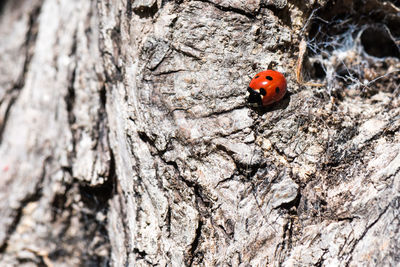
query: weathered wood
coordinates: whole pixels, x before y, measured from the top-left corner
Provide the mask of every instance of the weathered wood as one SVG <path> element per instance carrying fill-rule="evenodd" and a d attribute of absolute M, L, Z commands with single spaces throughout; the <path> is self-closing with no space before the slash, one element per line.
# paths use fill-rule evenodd
<path fill-rule="evenodd" d="M 108 0 L 102 1 L 37 0 L 33 1 L 5 1 L 0 14 L 0 265 L 40 265 L 56 266 L 99 265 L 126 266 L 168 265 L 299 266 L 319 265 L 348 266 L 397 264 L 400 244 L 399 227 L 400 153 L 400 98 L 398 90 L 389 89 L 370 94 L 359 87 L 350 87 L 338 97 L 334 74 L 341 60 L 350 66 L 362 65 L 359 39 L 353 40 L 357 46 L 346 55 L 333 53 L 321 59 L 328 69 L 325 86 L 317 88 L 297 83 L 296 68 L 299 42 L 307 37 L 310 14 L 317 8 L 330 8 L 331 3 L 310 1 L 300 4 L 295 1 L 179 1 L 144 0 L 132 1 Z M 252 75 L 265 68 L 276 68 L 287 76 L 290 94 L 281 102 L 263 112 L 246 106 L 246 89 Z M 385 69 L 378 62 L 385 62 L 389 74 L 380 85 L 374 82 L 363 86 L 381 88 L 387 81 L 392 89 L 399 84 L 400 64 L 396 58 L 378 60 L 368 58 L 371 72 Z M 395 14 L 396 7 L 382 4 L 390 15 Z"/>

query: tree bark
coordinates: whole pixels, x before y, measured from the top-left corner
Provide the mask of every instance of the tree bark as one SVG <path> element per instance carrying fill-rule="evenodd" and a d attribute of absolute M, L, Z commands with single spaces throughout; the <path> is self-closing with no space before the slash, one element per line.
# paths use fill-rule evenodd
<path fill-rule="evenodd" d="M 400 204 L 400 80 L 396 41 L 400 36 L 399 7 L 389 2 L 340 1 L 336 5 L 329 1 L 210 0 L 182 1 L 147 0 L 125 1 L 17 0 L 0 3 L 0 266 L 146 266 L 150 265 L 195 266 L 334 266 L 395 265 L 400 262 L 399 208 Z M 267 108 L 251 108 L 246 103 L 246 89 L 253 74 L 268 68 L 275 68 L 286 75 L 289 93 L 283 100 Z M 387 39 L 388 55 L 376 56 L 365 29 L 369 25 Z M 320 32 L 335 38 L 328 49 L 323 49 Z M 344 12 L 350 16 L 332 26 L 331 22 Z M 365 15 L 372 10 L 377 10 L 375 17 L 365 22 Z M 322 66 L 324 75 L 318 75 L 318 66 Z M 311 79 L 301 76 L 310 72 Z"/>

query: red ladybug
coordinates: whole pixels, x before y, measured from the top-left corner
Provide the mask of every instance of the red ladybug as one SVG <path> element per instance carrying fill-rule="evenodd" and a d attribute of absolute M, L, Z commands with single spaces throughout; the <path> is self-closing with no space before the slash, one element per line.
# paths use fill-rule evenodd
<path fill-rule="evenodd" d="M 249 103 L 265 106 L 269 105 L 282 99 L 286 93 L 286 89 L 287 85 L 285 77 L 280 72 L 272 70 L 267 70 L 256 74 L 249 84 L 248 91 L 250 94 L 248 99 Z"/>

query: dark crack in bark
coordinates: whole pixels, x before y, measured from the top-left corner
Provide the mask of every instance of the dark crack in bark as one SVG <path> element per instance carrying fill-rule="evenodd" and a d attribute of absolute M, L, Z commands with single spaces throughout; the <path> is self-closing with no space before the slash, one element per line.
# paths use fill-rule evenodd
<path fill-rule="evenodd" d="M 6 97 L 6 98 L 10 98 L 6 101 L 1 101 L 0 106 L 4 104 L 7 105 L 5 109 L 4 117 L 2 121 L 0 121 L 0 144 L 2 143 L 3 135 L 11 109 L 16 100 L 25 84 L 26 75 L 29 70 L 30 64 L 32 59 L 38 33 L 38 19 L 41 11 L 42 5 L 42 1 L 40 1 L 32 10 L 29 16 L 28 24 L 28 28 L 25 39 L 25 43 L 21 49 L 25 55 L 22 72 L 13 86 Z M 0 12 L 3 5 L 0 2 Z"/>
<path fill-rule="evenodd" d="M 52 160 L 52 158 L 48 157 L 43 161 L 42 168 L 40 176 L 37 180 L 35 186 L 30 193 L 28 193 L 21 201 L 20 199 L 19 205 L 17 209 L 13 210 L 14 214 L 13 216 L 13 221 L 9 226 L 8 224 L 7 234 L 6 238 L 0 247 L 0 253 L 3 253 L 6 249 L 8 245 L 8 241 L 10 237 L 14 232 L 16 230 L 23 215 L 23 210 L 29 203 L 37 201 L 42 197 L 42 189 L 44 180 L 46 177 L 47 173 L 46 169 Z"/>
<path fill-rule="evenodd" d="M 369 231 L 382 217 L 388 210 L 391 206 L 392 202 L 390 202 L 383 210 L 373 222 L 366 226 L 366 227 L 360 237 L 355 240 L 353 245 L 348 255 L 350 255 L 350 257 L 346 263 L 345 266 L 350 266 L 353 256 L 353 253 L 355 249 L 359 243 L 366 235 Z"/>
<path fill-rule="evenodd" d="M 198 248 L 201 238 L 201 232 L 203 224 L 203 222 L 199 218 L 198 225 L 196 231 L 195 237 L 191 245 L 190 244 L 189 257 L 187 261 L 189 266 L 192 266 L 196 257 L 196 249 Z M 198 263 L 200 263 L 199 261 Z"/>
<path fill-rule="evenodd" d="M 225 12 L 231 12 L 239 14 L 244 16 L 248 18 L 248 19 L 252 19 L 252 20 L 256 18 L 256 14 L 251 13 L 246 11 L 245 10 L 233 7 L 229 7 L 223 6 L 207 0 L 194 0 L 197 1 L 202 2 L 210 4 L 214 6 L 218 9 Z"/>

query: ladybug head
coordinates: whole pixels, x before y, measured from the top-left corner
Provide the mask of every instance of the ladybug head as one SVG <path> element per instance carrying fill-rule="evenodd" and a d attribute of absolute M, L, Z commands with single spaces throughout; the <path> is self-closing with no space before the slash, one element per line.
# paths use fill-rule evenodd
<path fill-rule="evenodd" d="M 249 88 L 247 89 L 249 93 L 248 100 L 249 103 L 256 106 L 262 106 L 262 97 L 261 93 L 257 90 L 253 90 L 251 87 L 247 87 Z"/>

